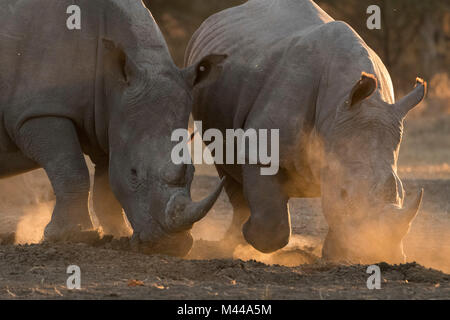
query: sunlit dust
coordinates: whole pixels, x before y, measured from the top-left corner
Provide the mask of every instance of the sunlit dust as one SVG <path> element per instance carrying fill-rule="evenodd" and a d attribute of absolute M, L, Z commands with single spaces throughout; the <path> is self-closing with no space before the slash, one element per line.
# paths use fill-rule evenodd
<path fill-rule="evenodd" d="M 54 206 L 54 202 L 42 202 L 24 209 L 24 214 L 21 218 L 17 225 L 16 232 L 16 244 L 26 244 L 39 243 L 42 239 L 44 229 L 50 220 L 52 212 Z"/>

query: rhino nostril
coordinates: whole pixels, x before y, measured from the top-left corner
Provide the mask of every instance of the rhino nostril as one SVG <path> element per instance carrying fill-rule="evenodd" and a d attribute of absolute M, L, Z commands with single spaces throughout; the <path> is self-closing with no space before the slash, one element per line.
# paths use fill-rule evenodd
<path fill-rule="evenodd" d="M 131 175 L 135 177 L 137 176 L 137 170 L 133 168 L 131 170 Z"/>

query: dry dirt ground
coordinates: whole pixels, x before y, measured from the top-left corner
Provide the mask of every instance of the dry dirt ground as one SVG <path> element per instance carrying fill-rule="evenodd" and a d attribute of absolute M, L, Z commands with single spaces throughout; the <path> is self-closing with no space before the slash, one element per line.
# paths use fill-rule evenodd
<path fill-rule="evenodd" d="M 380 263 L 382 278 L 382 290 L 367 290 L 367 265 L 331 265 L 320 261 L 320 248 L 328 226 L 320 213 L 320 201 L 316 199 L 295 199 L 290 201 L 294 236 L 288 247 L 275 255 L 262 255 L 246 247 L 237 248 L 232 259 L 223 259 L 216 246 L 231 219 L 231 208 L 224 193 L 207 218 L 194 226 L 193 234 L 197 241 L 191 254 L 185 260 L 164 256 L 149 256 L 128 250 L 127 244 L 117 241 L 92 245 L 80 244 L 25 244 L 31 242 L 38 242 L 49 217 L 53 203 L 53 195 L 44 172 L 38 171 L 0 182 L 0 233 L 16 232 L 16 244 L 8 244 L 8 237 L 3 237 L 0 247 L 0 299 L 257 299 L 450 299 L 450 139 L 450 116 L 423 121 L 419 119 L 408 123 L 399 170 L 408 191 L 423 186 L 426 193 L 422 210 L 405 242 L 408 264 L 397 266 Z M 200 167 L 193 185 L 194 198 L 203 197 L 217 180 L 212 168 Z M 81 290 L 68 290 L 66 268 L 74 264 L 81 268 Z"/>

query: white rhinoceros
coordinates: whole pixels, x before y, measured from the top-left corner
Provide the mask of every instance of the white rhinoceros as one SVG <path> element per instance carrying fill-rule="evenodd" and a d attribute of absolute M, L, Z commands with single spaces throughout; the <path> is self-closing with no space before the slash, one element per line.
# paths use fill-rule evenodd
<path fill-rule="evenodd" d="M 221 190 L 222 183 L 203 201 L 195 203 L 190 200 L 190 186 L 194 171 L 192 165 L 175 165 L 170 157 L 173 146 L 171 135 L 176 128 L 186 128 L 192 106 L 192 91 L 195 86 L 207 86 L 219 72 L 223 55 L 209 55 L 196 65 L 181 71 L 173 62 L 164 39 L 155 21 L 140 0 L 7 0 L 2 6 L 0 23 L 0 176 L 14 175 L 40 167 L 44 168 L 53 186 L 56 196 L 56 205 L 50 222 L 45 229 L 45 238 L 54 241 L 70 239 L 80 224 L 83 229 L 92 228 L 88 207 L 89 175 L 83 155 L 88 154 L 96 166 L 93 198 L 95 212 L 105 232 L 120 235 L 126 226 L 122 213 L 122 206 L 134 231 L 134 243 L 143 243 L 151 251 L 184 255 L 191 248 L 192 240 L 189 230 L 193 223 L 203 217 L 211 207 Z M 75 24 L 81 20 L 80 30 Z"/>
<path fill-rule="evenodd" d="M 405 193 L 397 173 L 397 161 L 403 128 L 403 121 L 408 112 L 424 98 L 427 84 L 419 78 L 413 92 L 395 103 L 392 83 L 388 72 L 378 56 L 347 23 L 334 20 L 311 0 L 251 0 L 244 4 L 213 15 L 199 29 L 192 38 L 186 53 L 186 65 L 193 65 L 212 52 L 222 52 L 229 55 L 219 80 L 210 87 L 195 89 L 194 118 L 202 121 L 203 129 L 280 129 L 280 169 L 277 175 L 261 176 L 258 165 L 216 165 L 219 174 L 230 179 L 226 189 L 234 209 L 234 218 L 226 239 L 230 241 L 230 247 L 242 241 L 241 226 L 245 240 L 258 250 L 268 253 L 284 247 L 289 241 L 291 230 L 288 201 L 292 197 L 322 197 L 322 209 L 330 228 L 323 247 L 323 257 L 366 262 L 384 260 L 393 262 L 404 261 L 402 241 L 418 211 L 422 196 L 422 190 L 415 199 L 405 202 Z M 314 147 L 319 139 L 323 148 L 323 153 Z"/>

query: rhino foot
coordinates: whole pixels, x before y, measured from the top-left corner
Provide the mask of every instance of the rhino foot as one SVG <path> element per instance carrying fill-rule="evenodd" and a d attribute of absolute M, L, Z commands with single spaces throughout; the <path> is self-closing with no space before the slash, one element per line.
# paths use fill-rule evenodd
<path fill-rule="evenodd" d="M 111 226 L 113 225 L 107 226 L 103 225 L 99 228 L 101 228 L 103 234 L 107 235 L 112 236 L 116 239 L 120 239 L 126 237 L 131 237 L 132 233 L 132 231 L 128 226 L 124 224 L 119 224 L 121 225 L 117 225 Z"/>
<path fill-rule="evenodd" d="M 51 224 L 50 224 L 44 229 L 44 233 L 43 242 L 52 242 L 54 243 L 63 242 L 84 243 L 92 245 L 98 244 L 102 239 L 101 233 L 97 230 L 82 230 L 82 227 L 80 225 L 74 226 L 67 228 L 58 228 Z"/>

